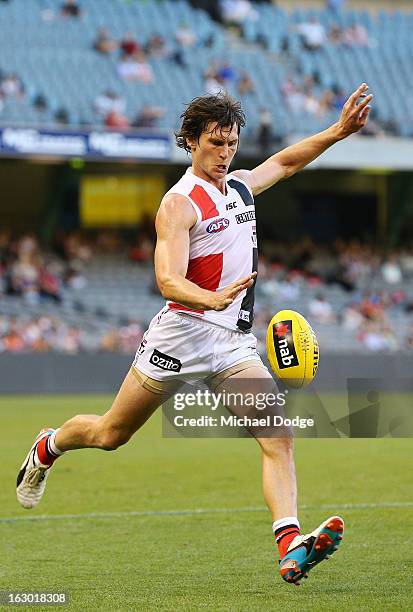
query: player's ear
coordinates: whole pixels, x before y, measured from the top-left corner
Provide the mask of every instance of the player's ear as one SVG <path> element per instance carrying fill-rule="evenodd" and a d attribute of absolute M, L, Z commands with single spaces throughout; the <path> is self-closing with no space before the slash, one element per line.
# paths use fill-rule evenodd
<path fill-rule="evenodd" d="M 187 146 L 191 149 L 189 150 L 193 151 L 196 149 L 197 143 L 196 139 L 187 137 L 186 140 Z"/>

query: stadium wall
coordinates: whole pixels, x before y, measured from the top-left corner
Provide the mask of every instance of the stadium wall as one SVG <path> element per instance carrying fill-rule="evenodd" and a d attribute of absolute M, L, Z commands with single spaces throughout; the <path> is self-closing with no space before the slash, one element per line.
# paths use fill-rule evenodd
<path fill-rule="evenodd" d="M 29 395 L 45 394 L 116 393 L 132 362 L 132 355 L 100 354 L 82 354 L 73 356 L 54 354 L 46 354 L 0 355 L 0 395 L 14 394 Z M 367 379 L 375 380 L 385 374 L 385 390 L 411 390 L 411 373 L 413 369 L 413 357 L 404 355 L 341 355 L 322 355 L 314 386 L 315 390 L 338 392 L 347 390 L 348 379 Z"/>
<path fill-rule="evenodd" d="M 343 230 L 349 218 L 358 217 L 357 226 L 352 225 L 351 235 L 360 230 L 364 237 L 366 229 L 370 237 L 384 238 L 387 224 L 397 217 L 401 202 L 399 198 L 411 200 L 413 192 L 413 173 L 378 169 L 354 170 L 341 168 L 336 170 L 324 167 L 316 167 L 311 171 L 305 171 L 261 195 L 257 201 L 258 228 L 263 238 L 271 227 L 271 238 L 285 238 L 310 232 L 318 239 L 335 239 L 334 234 L 322 235 L 324 226 L 328 227 L 327 218 L 335 214 Z M 0 180 L 2 187 L 0 225 L 9 227 L 16 232 L 38 231 L 46 241 L 52 234 L 54 226 L 69 229 L 79 226 L 79 196 L 82 177 L 158 176 L 164 183 L 166 190 L 179 179 L 187 166 L 182 163 L 155 164 L 141 163 L 108 163 L 64 161 L 3 160 L 0 166 Z M 324 220 L 317 228 L 309 227 L 304 217 L 310 213 L 311 201 L 318 201 L 317 217 Z M 256 159 L 246 157 L 237 159 L 234 168 L 251 168 L 258 163 Z M 406 209 L 403 221 L 405 229 L 413 225 L 409 218 L 410 204 Z M 342 220 L 343 214 L 339 213 L 340 208 L 346 213 Z M 154 202 L 154 212 L 159 202 Z"/>

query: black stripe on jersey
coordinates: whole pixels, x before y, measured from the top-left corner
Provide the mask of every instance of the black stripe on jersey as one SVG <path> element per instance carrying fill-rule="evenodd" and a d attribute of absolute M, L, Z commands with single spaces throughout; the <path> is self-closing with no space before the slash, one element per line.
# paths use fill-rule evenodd
<path fill-rule="evenodd" d="M 241 182 L 234 179 L 228 180 L 228 185 L 236 190 L 239 194 L 243 201 L 246 206 L 254 205 L 254 200 L 250 192 L 246 186 Z"/>
<path fill-rule="evenodd" d="M 243 299 L 241 304 L 240 311 L 245 311 L 249 313 L 249 317 L 248 321 L 243 318 L 239 317 L 237 322 L 237 326 L 241 331 L 245 332 L 249 332 L 252 326 L 254 317 L 254 294 L 255 290 L 256 278 L 255 278 L 253 283 L 247 290 L 246 294 Z M 258 249 L 253 247 L 253 259 L 252 272 L 256 272 L 258 268 Z"/>

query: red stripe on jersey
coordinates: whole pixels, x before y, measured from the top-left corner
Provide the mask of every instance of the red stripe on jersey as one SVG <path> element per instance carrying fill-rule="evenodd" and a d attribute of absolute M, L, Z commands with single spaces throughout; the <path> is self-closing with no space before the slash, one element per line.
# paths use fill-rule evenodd
<path fill-rule="evenodd" d="M 177 303 L 170 303 L 169 305 L 169 309 L 174 310 L 184 311 L 196 313 L 200 314 L 204 314 L 204 310 L 198 310 L 194 309 L 181 305 Z"/>
<path fill-rule="evenodd" d="M 204 289 L 214 291 L 218 288 L 221 278 L 223 266 L 223 253 L 218 253 L 205 256 L 202 256 L 189 260 L 188 269 L 186 276 L 186 278 Z"/>
<path fill-rule="evenodd" d="M 194 187 L 190 193 L 189 196 L 197 205 L 200 209 L 202 213 L 202 221 L 212 218 L 219 215 L 219 212 L 214 202 L 208 194 L 203 187 L 197 184 Z"/>
<path fill-rule="evenodd" d="M 186 276 L 186 278 L 200 287 L 212 291 L 216 291 L 219 285 L 221 279 L 223 267 L 223 253 L 218 253 L 199 257 L 189 260 L 188 269 Z M 204 311 L 193 309 L 174 303 L 169 303 L 169 309 L 176 309 L 203 314 Z"/>

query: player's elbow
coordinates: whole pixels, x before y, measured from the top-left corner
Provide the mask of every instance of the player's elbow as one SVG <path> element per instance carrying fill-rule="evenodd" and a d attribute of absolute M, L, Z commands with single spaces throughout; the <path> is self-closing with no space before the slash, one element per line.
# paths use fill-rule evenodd
<path fill-rule="evenodd" d="M 173 295 L 175 286 L 174 280 L 172 276 L 167 274 L 163 274 L 161 275 L 157 275 L 157 284 L 160 292 L 163 298 L 167 300 L 173 299 Z"/>
<path fill-rule="evenodd" d="M 286 164 L 282 166 L 282 175 L 281 180 L 283 180 L 287 179 L 293 175 L 298 171 L 299 167 L 295 165 L 291 164 Z"/>

